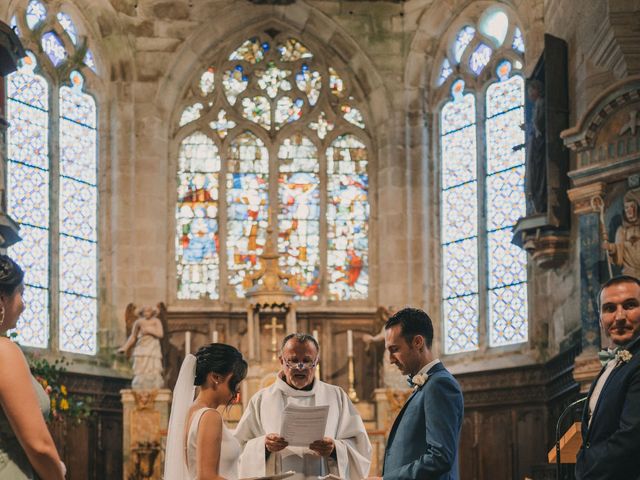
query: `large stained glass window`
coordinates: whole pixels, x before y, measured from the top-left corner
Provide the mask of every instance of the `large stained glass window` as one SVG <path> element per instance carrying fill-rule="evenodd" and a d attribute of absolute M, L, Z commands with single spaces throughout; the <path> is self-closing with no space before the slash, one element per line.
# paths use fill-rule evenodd
<path fill-rule="evenodd" d="M 502 9 L 494 7 L 482 16 L 478 29 L 468 25 L 461 29 L 442 64 L 458 65 L 457 72 L 442 69 L 433 82 L 447 89 L 447 100 L 440 112 L 442 287 L 442 312 L 445 337 L 445 351 L 450 354 L 474 351 L 484 346 L 495 347 L 526 342 L 528 338 L 527 275 L 526 253 L 511 243 L 513 225 L 525 213 L 524 188 L 524 152 L 516 148 L 524 142 L 522 126 L 524 119 L 524 79 L 514 66 L 521 67 L 523 49 L 512 49 L 513 42 L 522 40 L 520 31 Z M 465 79 L 477 86 L 476 77 L 487 68 L 492 68 L 492 76 L 488 86 L 477 91 L 466 90 Z"/>
<path fill-rule="evenodd" d="M 97 110 L 95 101 L 85 90 L 86 74 L 93 75 L 96 66 L 83 63 L 83 58 L 93 58 L 84 41 L 80 42 L 77 28 L 68 14 L 46 7 L 38 0 L 31 0 L 23 9 L 16 12 L 11 21 L 23 35 L 23 45 L 32 49 L 22 61 L 19 70 L 7 78 L 8 154 L 8 211 L 19 224 L 22 241 L 11 247 L 8 252 L 25 268 L 25 297 L 26 309 L 16 327 L 17 340 L 24 345 L 84 354 L 95 354 L 97 350 L 98 237 L 97 232 L 98 191 L 97 184 Z M 72 42 L 68 47 L 62 41 L 58 33 L 66 34 Z M 47 62 L 50 75 L 46 78 L 40 73 Z M 57 118 L 51 119 L 51 111 L 59 112 Z M 42 50 L 44 55 L 38 57 L 32 52 Z M 70 60 L 77 69 L 69 72 Z M 50 30 L 39 28 L 45 22 Z M 76 50 L 75 45 L 80 43 L 84 46 Z"/>
<path fill-rule="evenodd" d="M 368 297 L 369 194 L 368 179 L 369 157 L 366 118 L 359 96 L 340 65 L 329 64 L 299 39 L 270 31 L 248 39 L 200 72 L 186 92 L 182 109 L 177 116 L 176 137 L 180 139 L 176 230 L 177 298 L 185 300 L 212 299 L 228 301 L 243 297 L 250 284 L 249 275 L 260 268 L 259 258 L 270 234 L 280 254 L 280 268 L 289 274 L 288 283 L 295 289 L 298 300 L 319 302 L 362 300 Z M 190 191 L 193 180 L 183 175 L 183 160 L 187 147 L 197 141 L 198 148 L 190 147 L 199 158 L 216 158 L 215 172 L 221 172 L 226 180 L 211 192 L 211 215 L 200 209 L 210 228 L 202 230 L 192 256 L 185 255 L 191 238 L 193 207 L 185 204 L 184 193 Z"/>

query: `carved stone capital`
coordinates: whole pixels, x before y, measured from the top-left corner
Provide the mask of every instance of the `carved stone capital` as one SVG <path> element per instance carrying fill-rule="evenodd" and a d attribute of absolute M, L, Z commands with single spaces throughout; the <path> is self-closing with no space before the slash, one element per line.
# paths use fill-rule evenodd
<path fill-rule="evenodd" d="M 580 215 L 598 212 L 597 205 L 604 200 L 606 189 L 606 184 L 603 182 L 598 182 L 591 184 L 571 189 L 567 193 L 572 204 L 574 213 Z"/>
<path fill-rule="evenodd" d="M 569 255 L 570 240 L 569 233 L 554 232 L 549 234 L 543 234 L 539 235 L 532 233 L 526 233 L 524 237 L 523 248 L 530 254 L 533 261 L 538 267 L 546 269 L 558 267 L 565 262 Z"/>

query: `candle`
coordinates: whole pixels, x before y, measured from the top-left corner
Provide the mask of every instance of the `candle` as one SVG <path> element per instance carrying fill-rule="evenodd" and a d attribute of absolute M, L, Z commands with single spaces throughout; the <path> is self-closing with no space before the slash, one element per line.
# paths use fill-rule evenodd
<path fill-rule="evenodd" d="M 218 331 L 216 330 L 214 330 L 212 334 L 212 342 L 214 343 L 218 343 L 219 340 L 218 335 Z"/>
<path fill-rule="evenodd" d="M 312 333 L 312 335 L 316 340 L 316 341 L 320 340 L 318 338 L 318 330 L 316 329 L 314 329 Z"/>
<path fill-rule="evenodd" d="M 191 352 L 191 333 L 190 331 L 186 331 L 185 334 L 185 356 L 190 354 Z"/>
<path fill-rule="evenodd" d="M 353 334 L 352 330 L 347 330 L 347 351 L 348 357 L 352 357 L 353 355 Z"/>

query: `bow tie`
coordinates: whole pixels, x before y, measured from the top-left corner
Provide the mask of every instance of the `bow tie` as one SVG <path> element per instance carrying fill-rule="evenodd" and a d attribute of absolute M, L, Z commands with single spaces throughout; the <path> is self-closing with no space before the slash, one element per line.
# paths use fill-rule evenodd
<path fill-rule="evenodd" d="M 607 365 L 609 361 L 614 360 L 619 349 L 617 346 L 616 348 L 612 349 L 602 350 L 598 352 L 598 357 L 603 367 Z"/>

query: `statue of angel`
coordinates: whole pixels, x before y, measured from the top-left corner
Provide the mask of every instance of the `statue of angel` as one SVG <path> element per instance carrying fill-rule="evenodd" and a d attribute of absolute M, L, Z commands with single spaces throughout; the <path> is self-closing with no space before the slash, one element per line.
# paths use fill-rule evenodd
<path fill-rule="evenodd" d="M 123 354 L 131 355 L 133 359 L 133 368 L 134 376 L 132 383 L 132 389 L 155 389 L 164 387 L 163 368 L 162 342 L 165 330 L 163 323 L 158 316 L 165 306 L 161 303 L 157 308 L 146 306 L 137 311 L 134 304 L 129 304 L 126 309 L 125 316 L 128 338 L 124 345 L 119 348 L 117 352 Z"/>

